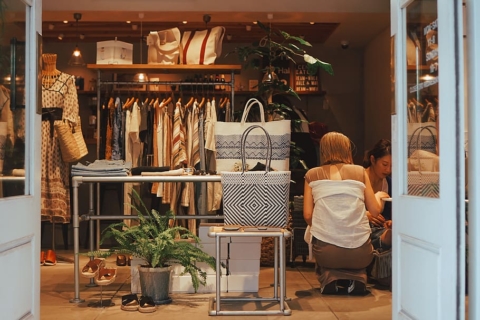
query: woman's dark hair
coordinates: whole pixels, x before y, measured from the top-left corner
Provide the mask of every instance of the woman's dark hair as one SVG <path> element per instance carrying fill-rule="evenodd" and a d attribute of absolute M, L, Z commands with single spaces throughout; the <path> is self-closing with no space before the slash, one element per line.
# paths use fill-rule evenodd
<path fill-rule="evenodd" d="M 371 162 L 371 156 L 373 156 L 375 160 L 383 157 L 387 155 L 391 155 L 391 144 L 390 140 L 384 139 L 380 139 L 374 146 L 372 149 L 366 152 L 364 158 L 363 163 L 363 167 L 366 168 L 370 167 L 372 163 Z"/>

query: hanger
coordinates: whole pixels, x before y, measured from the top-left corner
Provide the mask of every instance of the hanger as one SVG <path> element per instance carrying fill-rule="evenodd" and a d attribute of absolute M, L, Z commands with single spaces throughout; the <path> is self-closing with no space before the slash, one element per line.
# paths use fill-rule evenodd
<path fill-rule="evenodd" d="M 163 104 L 165 105 L 169 104 L 172 100 L 172 97 L 168 97 L 167 99 L 164 99 Z"/>
<path fill-rule="evenodd" d="M 194 101 L 194 97 L 192 96 L 190 100 L 189 100 L 185 106 L 187 108 L 191 106 Z"/>
<path fill-rule="evenodd" d="M 205 97 L 202 97 L 202 99 L 200 103 L 198 104 L 198 108 L 202 108 L 205 102 Z"/>

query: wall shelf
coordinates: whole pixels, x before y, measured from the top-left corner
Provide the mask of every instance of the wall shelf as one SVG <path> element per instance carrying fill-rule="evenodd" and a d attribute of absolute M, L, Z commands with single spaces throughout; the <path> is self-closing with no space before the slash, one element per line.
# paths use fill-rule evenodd
<path fill-rule="evenodd" d="M 214 73 L 229 73 L 240 74 L 242 67 L 241 65 L 171 65 L 149 64 L 131 64 L 127 65 L 121 64 L 113 64 L 109 65 L 105 64 L 87 64 L 87 68 L 101 71 L 119 73 L 145 72 L 148 73 L 156 72 L 164 74 L 193 73 L 205 73 L 209 72 Z"/>

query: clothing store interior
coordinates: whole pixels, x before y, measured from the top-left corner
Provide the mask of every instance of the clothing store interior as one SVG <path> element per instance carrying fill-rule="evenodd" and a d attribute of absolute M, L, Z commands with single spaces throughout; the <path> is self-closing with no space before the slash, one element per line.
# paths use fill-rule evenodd
<path fill-rule="evenodd" d="M 171 1 L 167 13 L 149 1 L 93 3 L 43 0 L 42 33 L 41 212 L 41 319 L 79 318 L 122 319 L 161 313 L 170 318 L 259 315 L 272 319 L 285 315 L 306 319 L 390 319 L 392 310 L 391 265 L 391 216 L 389 199 L 391 166 L 391 93 L 390 10 L 388 1 L 362 1 L 287 2 L 272 11 L 266 2 L 244 1 L 231 5 L 205 1 Z M 192 271 L 175 255 L 168 269 L 166 298 L 151 294 L 153 278 L 141 278 L 139 265 L 155 266 L 131 246 L 121 243 L 122 234 L 149 222 L 138 215 L 148 216 L 152 210 L 163 216 L 173 214 L 167 221 L 174 242 L 202 249 Z M 21 84 L 12 90 L 10 79 L 2 84 L 0 112 L 0 137 L 6 137 L 2 172 L 4 176 L 23 177 L 26 158 L 22 135 Z M 355 180 L 344 197 L 363 199 L 349 215 L 349 226 L 334 224 L 340 217 L 330 210 L 326 221 L 320 219 L 314 214 L 321 209 L 314 199 L 325 196 L 317 187 L 329 180 Z M 21 63 L 26 39 L 8 27 L 1 44 Z M 0 183 L 0 197 L 12 197 L 25 192 L 22 178 Z M 356 223 L 364 229 L 350 239 L 336 240 Z M 203 283 L 196 287 L 191 272 L 197 273 L 199 267 Z M 159 241 L 153 234 L 145 233 L 146 240 Z"/>

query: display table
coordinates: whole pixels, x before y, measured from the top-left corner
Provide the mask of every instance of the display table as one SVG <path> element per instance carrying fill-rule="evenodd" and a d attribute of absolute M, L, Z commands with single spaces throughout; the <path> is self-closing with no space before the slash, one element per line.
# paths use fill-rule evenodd
<path fill-rule="evenodd" d="M 89 202 L 89 211 L 88 215 L 81 217 L 85 220 L 89 220 L 91 224 L 90 227 L 90 248 L 93 252 L 93 220 L 132 219 L 136 219 L 136 216 L 120 215 L 122 216 L 109 216 L 101 217 L 98 212 L 94 216 L 94 200 L 93 183 L 110 183 L 114 182 L 119 183 L 150 182 L 221 182 L 221 175 L 192 175 L 170 176 L 142 176 L 76 176 L 72 177 L 73 214 L 72 217 L 74 249 L 74 298 L 69 301 L 73 303 L 80 303 L 85 301 L 80 299 L 79 286 L 80 267 L 79 264 L 79 225 L 80 221 L 79 210 L 78 188 L 83 183 L 90 183 Z M 177 216 L 178 218 L 189 219 L 218 219 L 218 216 L 205 216 Z"/>
<path fill-rule="evenodd" d="M 226 227 L 210 227 L 210 229 L 207 236 L 215 238 L 216 258 L 216 270 L 221 270 L 221 250 L 221 239 L 227 237 L 272 237 L 275 239 L 274 246 L 274 273 L 273 298 L 263 297 L 221 297 L 221 272 L 216 272 L 216 297 L 209 300 L 209 316 L 226 315 L 235 315 L 239 316 L 250 315 L 291 315 L 291 310 L 286 302 L 286 280 L 285 269 L 286 265 L 285 256 L 285 240 L 291 235 L 289 231 L 278 228 L 271 228 L 264 230 L 259 230 L 259 228 L 247 227 L 243 227 L 236 230 L 231 229 L 225 230 Z M 257 302 L 259 301 L 268 302 L 275 302 L 279 304 L 279 310 L 221 310 L 221 302 L 226 301 Z"/>

